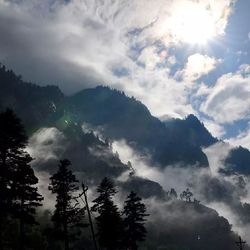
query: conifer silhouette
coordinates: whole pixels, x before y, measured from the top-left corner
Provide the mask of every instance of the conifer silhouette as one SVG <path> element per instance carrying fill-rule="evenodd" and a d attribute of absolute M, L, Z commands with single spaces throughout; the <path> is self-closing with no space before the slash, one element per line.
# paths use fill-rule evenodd
<path fill-rule="evenodd" d="M 174 188 L 171 188 L 170 193 L 169 191 L 169 196 L 171 200 L 176 200 L 178 196 L 177 193 Z"/>
<path fill-rule="evenodd" d="M 36 212 L 36 207 L 41 206 L 41 202 L 43 198 L 38 192 L 37 187 L 35 186 L 38 182 L 38 180 L 29 164 L 32 159 L 29 155 L 24 155 L 23 159 L 19 159 L 19 166 L 15 171 L 13 175 L 13 182 L 11 186 L 11 194 L 14 198 L 13 211 L 14 216 L 19 219 L 20 229 L 20 250 L 24 249 L 25 239 L 25 230 L 24 228 L 25 224 L 33 225 L 37 223 L 34 216 Z"/>
<path fill-rule="evenodd" d="M 144 218 L 149 215 L 147 214 L 146 213 L 146 208 L 145 204 L 141 202 L 141 198 L 139 197 L 132 191 L 128 196 L 124 206 L 123 215 L 125 215 L 124 221 L 125 229 L 125 240 L 126 240 L 125 244 L 127 245 L 127 249 L 133 250 L 137 250 L 138 248 L 137 242 L 142 241 L 144 241 L 146 236 L 147 231 L 145 227 L 145 223 L 146 219 Z"/>
<path fill-rule="evenodd" d="M 83 221 L 84 214 L 85 212 L 83 208 L 80 208 L 79 203 L 77 202 L 75 193 L 79 190 L 78 184 L 77 186 L 78 181 L 72 171 L 68 169 L 71 164 L 69 160 L 65 159 L 60 161 L 59 167 L 57 172 L 50 178 L 51 182 L 49 186 L 49 190 L 56 195 L 56 203 L 55 208 L 56 208 L 52 217 L 52 220 L 54 223 L 56 234 L 59 238 L 64 241 L 64 250 L 70 250 L 70 242 L 75 240 L 80 234 L 80 228 L 84 226 Z"/>
<path fill-rule="evenodd" d="M 187 203 L 188 201 L 190 204 L 191 201 L 191 197 L 193 197 L 193 194 L 189 189 L 188 187 L 187 189 L 183 191 L 180 195 L 180 199 L 182 200 L 185 199 Z"/>
<path fill-rule="evenodd" d="M 14 113 L 11 109 L 6 109 L 6 111 L 0 113 L 0 249 L 3 249 L 2 233 L 3 231 L 3 220 L 7 215 L 11 215 L 20 220 L 20 250 L 24 249 L 24 238 L 25 234 L 24 227 L 25 224 L 35 224 L 36 222 L 34 216 L 36 211 L 36 207 L 41 205 L 42 197 L 37 191 L 37 187 L 33 186 L 38 183 L 38 179 L 35 177 L 34 172 L 30 165 L 29 165 L 32 160 L 29 154 L 24 150 L 27 143 L 27 139 L 24 128 L 19 118 Z"/>
<path fill-rule="evenodd" d="M 100 214 L 96 217 L 98 233 L 98 238 L 100 246 L 108 250 L 116 250 L 122 248 L 122 238 L 124 234 L 123 225 L 122 219 L 117 207 L 114 203 L 112 199 L 117 192 L 112 181 L 106 177 L 105 177 L 100 184 L 97 189 L 99 196 L 93 201 L 94 205 L 93 204 L 92 210 L 97 212 Z"/>

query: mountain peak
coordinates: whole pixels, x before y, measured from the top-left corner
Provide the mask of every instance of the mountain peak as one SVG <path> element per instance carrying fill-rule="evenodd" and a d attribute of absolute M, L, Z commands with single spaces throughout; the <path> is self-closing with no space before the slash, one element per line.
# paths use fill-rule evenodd
<path fill-rule="evenodd" d="M 186 118 L 185 120 L 190 122 L 198 124 L 202 124 L 198 118 L 193 114 L 189 114 Z"/>
<path fill-rule="evenodd" d="M 164 122 L 167 128 L 173 134 L 174 134 L 180 138 L 186 138 L 187 142 L 194 146 L 201 147 L 206 147 L 211 145 L 217 142 L 217 138 L 214 138 L 206 128 L 202 122 L 193 114 L 189 114 L 185 119 L 176 119 L 168 120 Z"/>

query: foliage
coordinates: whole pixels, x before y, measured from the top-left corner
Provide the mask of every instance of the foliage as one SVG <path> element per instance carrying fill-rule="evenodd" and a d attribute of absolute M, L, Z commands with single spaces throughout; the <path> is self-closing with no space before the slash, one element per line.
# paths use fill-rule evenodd
<path fill-rule="evenodd" d="M 145 224 L 145 217 L 149 215 L 147 214 L 146 213 L 146 208 L 145 204 L 141 202 L 141 198 L 140 198 L 133 192 L 131 192 L 128 196 L 124 206 L 123 215 L 125 215 L 124 221 L 125 229 L 125 243 L 128 247 L 128 249 L 135 250 L 139 249 L 138 248 L 137 242 L 139 241 L 143 241 L 145 240 L 147 231 L 144 224 Z"/>
<path fill-rule="evenodd" d="M 104 247 L 108 250 L 120 249 L 122 245 L 123 233 L 124 232 L 122 219 L 117 207 L 114 203 L 112 199 L 117 192 L 112 181 L 106 177 L 105 177 L 100 184 L 97 189 L 99 196 L 93 201 L 94 205 L 92 207 L 92 211 L 98 212 L 98 216 L 96 218 L 97 223 L 98 233 L 99 244 Z"/>
<path fill-rule="evenodd" d="M 189 189 L 188 187 L 187 189 L 183 191 L 180 195 L 181 200 L 183 200 L 183 199 L 187 201 L 185 202 L 191 202 L 191 198 L 193 195 L 193 194 Z"/>
<path fill-rule="evenodd" d="M 34 172 L 30 165 L 29 165 L 32 159 L 28 153 L 25 150 L 27 139 L 24 128 L 19 119 L 12 110 L 8 109 L 0 114 L 0 239 L 1 237 L 0 248 L 2 247 L 2 242 L 1 229 L 3 220 L 6 216 L 11 215 L 18 219 L 19 219 L 20 229 L 20 249 L 24 249 L 25 224 L 34 224 L 36 223 L 35 219 L 36 207 L 40 206 L 43 199 L 41 195 L 37 191 L 37 187 L 35 186 L 38 182 L 38 180 L 35 176 Z"/>
<path fill-rule="evenodd" d="M 70 241 L 75 240 L 80 233 L 79 231 L 75 231 L 76 228 L 80 228 L 84 226 L 83 222 L 84 210 L 83 208 L 80 208 L 79 204 L 76 199 L 76 192 L 80 189 L 77 185 L 78 181 L 72 171 L 68 169 L 71 164 L 69 160 L 65 159 L 60 161 L 57 173 L 56 173 L 50 178 L 51 182 L 49 186 L 49 190 L 56 195 L 56 203 L 55 208 L 56 208 L 52 217 L 54 224 L 56 234 L 60 239 L 64 240 L 65 250 L 68 250 L 70 247 Z"/>
<path fill-rule="evenodd" d="M 169 196 L 171 200 L 173 200 L 177 199 L 178 196 L 177 193 L 174 188 L 170 188 L 172 189 L 169 191 Z"/>

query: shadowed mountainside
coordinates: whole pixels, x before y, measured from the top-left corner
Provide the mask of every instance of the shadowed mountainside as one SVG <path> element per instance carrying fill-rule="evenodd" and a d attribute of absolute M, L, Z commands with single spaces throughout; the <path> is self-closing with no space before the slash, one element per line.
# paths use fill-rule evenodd
<path fill-rule="evenodd" d="M 151 155 L 153 162 L 165 166 L 171 164 L 183 163 L 183 165 L 194 165 L 196 164 L 201 167 L 205 167 L 208 166 L 207 158 L 200 148 L 195 145 L 190 144 L 185 138 L 175 137 L 160 120 L 152 116 L 147 108 L 140 102 L 133 98 L 129 98 L 122 92 L 105 87 L 100 86 L 93 89 L 84 90 L 70 97 L 69 100 L 71 111 L 77 117 L 79 122 L 87 122 L 100 129 L 104 136 L 114 140 L 124 139 L 133 147 L 137 150 L 146 154 L 148 153 Z"/>
<path fill-rule="evenodd" d="M 206 155 L 202 152 L 201 147 L 208 146 L 219 141 L 211 135 L 200 121 L 193 115 L 189 115 L 185 120 L 177 119 L 172 119 L 162 122 L 158 119 L 152 116 L 146 106 L 134 98 L 127 97 L 123 92 L 100 86 L 93 89 L 87 89 L 79 92 L 69 97 L 64 96 L 58 87 L 54 86 L 41 87 L 31 83 L 23 82 L 20 76 L 16 76 L 14 72 L 5 68 L 5 66 L 0 66 L 0 109 L 2 110 L 7 107 L 12 108 L 22 120 L 29 134 L 41 127 L 56 127 L 60 130 L 68 133 L 69 124 L 77 124 L 78 128 L 78 132 L 77 136 L 80 136 L 82 123 L 88 123 L 94 131 L 96 129 L 102 133 L 104 137 L 114 140 L 125 139 L 129 145 L 142 154 L 151 155 L 153 165 L 164 167 L 170 164 L 178 164 L 184 167 L 188 165 L 196 165 L 200 167 L 208 167 L 208 162 Z M 250 160 L 250 152 L 246 149 L 240 148 L 234 149 L 226 161 L 227 165 L 235 172 L 240 172 L 248 173 L 248 167 Z"/>
<path fill-rule="evenodd" d="M 148 249 L 184 250 L 190 249 L 197 250 L 203 249 L 206 250 L 232 250 L 236 249 L 235 241 L 237 240 L 237 235 L 231 230 L 231 226 L 225 218 L 218 215 L 216 211 L 199 204 L 177 201 L 166 203 L 162 208 L 165 212 L 164 214 L 156 213 L 155 220 L 149 223 L 149 229 L 150 227 L 149 236 L 147 242 Z M 249 250 L 248 245 L 243 249 Z"/>
<path fill-rule="evenodd" d="M 41 87 L 35 84 L 22 81 L 21 76 L 17 76 L 14 72 L 5 68 L 3 65 L 0 69 L 0 109 L 5 109 L 3 108 L 8 107 L 14 110 L 22 120 L 26 128 L 32 129 L 33 131 L 39 128 L 48 124 L 52 125 L 53 121 L 63 115 L 63 109 L 62 109 L 65 99 L 64 95 L 57 86 L 51 86 Z"/>
<path fill-rule="evenodd" d="M 87 89 L 69 97 L 64 96 L 57 86 L 40 87 L 34 84 L 24 82 L 11 71 L 1 66 L 0 71 L 0 110 L 10 107 L 19 115 L 30 134 L 35 130 L 45 127 L 54 127 L 63 133 L 63 149 L 59 156 L 65 158 L 69 158 L 72 162 L 73 169 L 80 180 L 84 180 L 89 186 L 95 186 L 106 175 L 117 180 L 121 193 L 125 193 L 133 189 L 143 198 L 157 202 L 162 201 L 156 208 L 149 212 L 154 215 L 148 225 L 149 231 L 149 236 L 146 242 L 148 249 L 188 249 L 187 246 L 192 249 L 233 250 L 236 237 L 227 220 L 219 216 L 217 212 L 202 205 L 178 200 L 170 201 L 166 191 L 156 182 L 136 176 L 129 175 L 130 170 L 129 165 L 121 162 L 118 155 L 113 153 L 110 144 L 113 140 L 125 139 L 129 145 L 142 154 L 151 155 L 152 161 L 156 166 L 163 167 L 169 164 L 178 164 L 184 167 L 195 164 L 200 167 L 209 167 L 206 155 L 202 152 L 201 147 L 208 146 L 218 142 L 207 130 L 201 122 L 193 115 L 188 116 L 185 120 L 173 119 L 163 122 L 152 116 L 145 105 L 133 98 L 129 98 L 123 92 L 100 86 L 93 89 Z M 226 162 L 234 172 L 242 172 L 248 174 L 248 164 L 250 160 L 250 152 L 246 149 L 239 147 L 232 151 Z M 50 172 L 54 172 L 57 165 L 57 159 L 52 158 L 44 162 L 36 162 L 36 169 Z M 88 132 L 83 132 L 82 124 L 89 124 Z M 128 178 L 124 181 L 120 181 L 119 177 L 125 173 Z M 51 144 L 51 138 L 44 142 L 44 147 Z M 99 131 L 103 138 L 98 137 L 94 131 Z"/>
<path fill-rule="evenodd" d="M 198 147 L 206 147 L 210 146 L 215 143 L 218 142 L 218 139 L 213 137 L 210 133 L 206 128 L 203 123 L 201 123 L 197 117 L 191 114 L 191 115 L 187 116 L 187 118 L 183 120 L 181 119 L 169 119 L 165 121 L 164 122 L 170 134 L 177 139 L 178 138 L 185 138 L 188 144 Z"/>

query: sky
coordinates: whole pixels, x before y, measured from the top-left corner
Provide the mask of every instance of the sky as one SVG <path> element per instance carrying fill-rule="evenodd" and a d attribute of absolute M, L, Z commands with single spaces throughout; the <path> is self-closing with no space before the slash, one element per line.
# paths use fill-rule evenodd
<path fill-rule="evenodd" d="M 70 95 L 82 89 L 93 87 L 102 84 L 125 91 L 127 95 L 135 97 L 147 106 L 153 115 L 163 119 L 171 117 L 184 118 L 191 113 L 196 114 L 213 135 L 229 142 L 234 145 L 242 145 L 250 149 L 250 24 L 249 20 L 250 0 L 67 0 L 0 0 L 0 62 L 22 75 L 24 80 L 31 81 L 41 85 L 57 84 L 65 94 Z"/>

